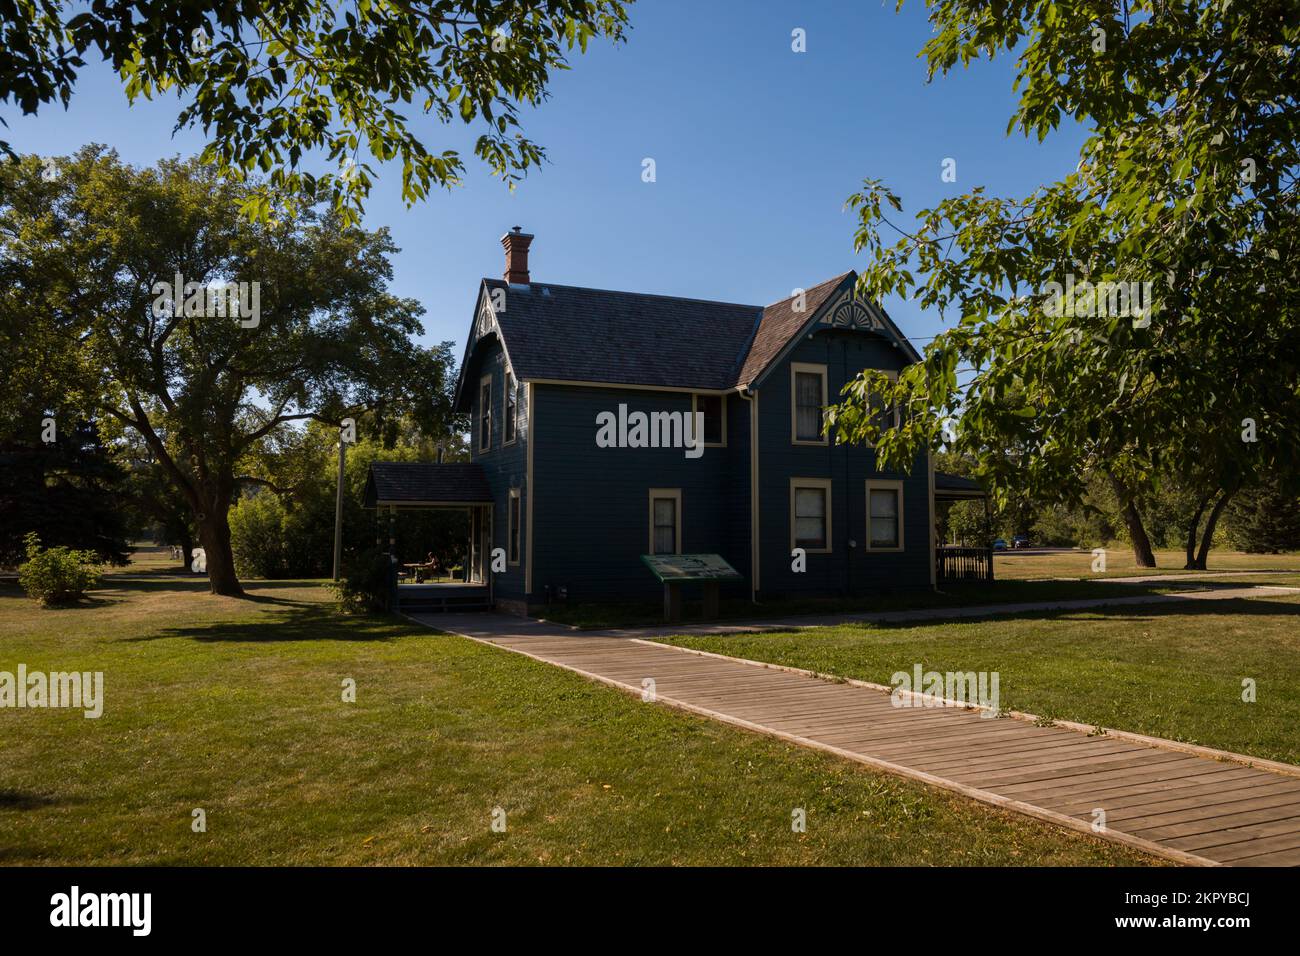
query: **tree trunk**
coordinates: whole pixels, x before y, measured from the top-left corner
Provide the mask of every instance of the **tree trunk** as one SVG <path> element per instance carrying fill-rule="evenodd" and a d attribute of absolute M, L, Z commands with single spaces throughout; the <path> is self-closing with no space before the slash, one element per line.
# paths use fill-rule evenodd
<path fill-rule="evenodd" d="M 198 520 L 200 540 L 204 548 L 211 593 L 215 595 L 242 597 L 244 593 L 235 571 L 227 513 L 224 507 L 212 506 L 212 510 Z"/>
<path fill-rule="evenodd" d="M 1202 537 L 1200 548 L 1196 559 L 1195 570 L 1207 570 L 1207 560 L 1217 522 L 1224 508 L 1234 493 L 1234 490 L 1225 490 L 1214 506 L 1208 518 Z"/>
<path fill-rule="evenodd" d="M 1204 496 L 1189 524 L 1185 550 L 1186 558 L 1184 570 L 1196 569 L 1196 545 L 1200 519 L 1213 495 Z"/>
<path fill-rule="evenodd" d="M 1140 516 L 1132 500 L 1124 503 L 1123 512 L 1125 523 L 1131 539 L 1136 565 L 1141 568 L 1153 568 L 1157 566 L 1150 542 L 1145 530 Z"/>
<path fill-rule="evenodd" d="M 1129 492 L 1113 474 L 1109 474 L 1110 481 L 1122 508 L 1122 513 L 1132 544 L 1136 566 L 1142 568 L 1156 568 L 1156 561 L 1140 515 Z"/>

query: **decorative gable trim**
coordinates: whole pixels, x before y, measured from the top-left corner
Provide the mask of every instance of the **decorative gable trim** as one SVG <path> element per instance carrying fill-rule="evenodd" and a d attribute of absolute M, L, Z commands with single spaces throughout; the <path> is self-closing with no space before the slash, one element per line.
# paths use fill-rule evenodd
<path fill-rule="evenodd" d="M 491 303 L 491 294 L 485 282 L 481 282 L 475 315 L 467 341 L 460 368 L 456 394 L 456 408 L 462 410 L 466 408 L 464 401 L 468 396 L 464 390 L 466 386 L 465 375 L 469 365 L 469 361 L 480 341 L 494 333 L 501 346 L 507 373 L 518 381 L 508 347 Z"/>
<path fill-rule="evenodd" d="M 912 362 L 922 361 L 920 355 L 883 310 L 873 303 L 855 296 L 854 288 L 850 287 L 837 295 L 822 312 L 818 324 L 825 327 L 877 332 L 889 339 L 898 347 L 902 348 Z"/>

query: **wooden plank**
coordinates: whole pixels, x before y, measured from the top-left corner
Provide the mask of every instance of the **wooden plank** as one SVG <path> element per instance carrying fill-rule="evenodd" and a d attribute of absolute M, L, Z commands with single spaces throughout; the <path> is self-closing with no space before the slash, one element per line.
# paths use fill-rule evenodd
<path fill-rule="evenodd" d="M 1094 807 L 1107 810 L 1105 837 L 1192 863 L 1241 861 L 1243 865 L 1300 864 L 1300 779 L 1281 775 L 1287 768 L 1257 769 L 1175 749 L 1177 745 L 1108 735 L 1089 737 L 1076 728 L 1039 728 L 1020 720 L 990 720 L 967 708 L 896 708 L 885 690 L 827 681 L 810 675 L 616 637 L 569 634 L 544 624 L 520 622 L 517 632 L 492 634 L 481 628 L 483 640 L 639 694 L 641 681 L 652 677 L 659 699 L 694 712 L 832 752 L 1086 832 Z"/>

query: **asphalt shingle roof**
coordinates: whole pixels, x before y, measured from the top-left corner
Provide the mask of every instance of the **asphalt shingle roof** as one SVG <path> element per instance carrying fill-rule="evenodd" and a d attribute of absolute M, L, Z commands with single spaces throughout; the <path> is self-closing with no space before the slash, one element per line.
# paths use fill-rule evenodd
<path fill-rule="evenodd" d="M 494 303 L 505 303 L 493 311 L 515 374 L 519 380 L 545 380 L 724 391 L 752 384 L 853 273 L 847 272 L 806 289 L 802 309 L 796 311 L 794 295 L 765 307 L 641 293 L 620 292 L 539 282 L 513 286 L 500 279 L 485 278 L 482 284 Z M 471 397 L 464 389 L 466 368 L 462 368 L 458 408 L 467 408 Z"/>
<path fill-rule="evenodd" d="M 372 507 L 379 503 L 402 503 L 431 502 L 461 504 L 488 503 L 493 501 L 486 478 L 480 465 L 474 462 L 431 463 L 427 462 L 373 462 L 370 467 L 365 490 L 365 506 Z"/>
<path fill-rule="evenodd" d="M 734 385 L 742 348 L 748 343 L 762 315 L 762 307 L 646 294 L 609 291 L 536 282 L 526 286 L 509 286 L 502 280 L 486 279 L 489 290 L 505 289 L 505 309 L 496 314 L 516 375 L 521 379 L 545 379 L 724 390 Z"/>

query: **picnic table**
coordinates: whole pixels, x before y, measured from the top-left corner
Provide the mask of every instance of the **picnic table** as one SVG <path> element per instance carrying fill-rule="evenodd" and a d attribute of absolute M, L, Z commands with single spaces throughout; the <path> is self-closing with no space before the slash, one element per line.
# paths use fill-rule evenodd
<path fill-rule="evenodd" d="M 416 583 L 421 583 L 425 572 L 436 570 L 440 564 L 435 558 L 433 561 L 419 562 L 411 562 L 403 563 L 402 567 L 411 569 L 415 572 Z"/>
<path fill-rule="evenodd" d="M 703 587 L 703 615 L 706 620 L 718 618 L 720 583 L 724 581 L 740 581 L 744 578 L 718 554 L 658 554 L 641 556 L 642 561 L 646 564 L 664 586 L 664 607 L 665 621 L 669 623 L 680 621 L 682 616 L 682 604 L 681 585 L 689 583 L 701 583 Z"/>

